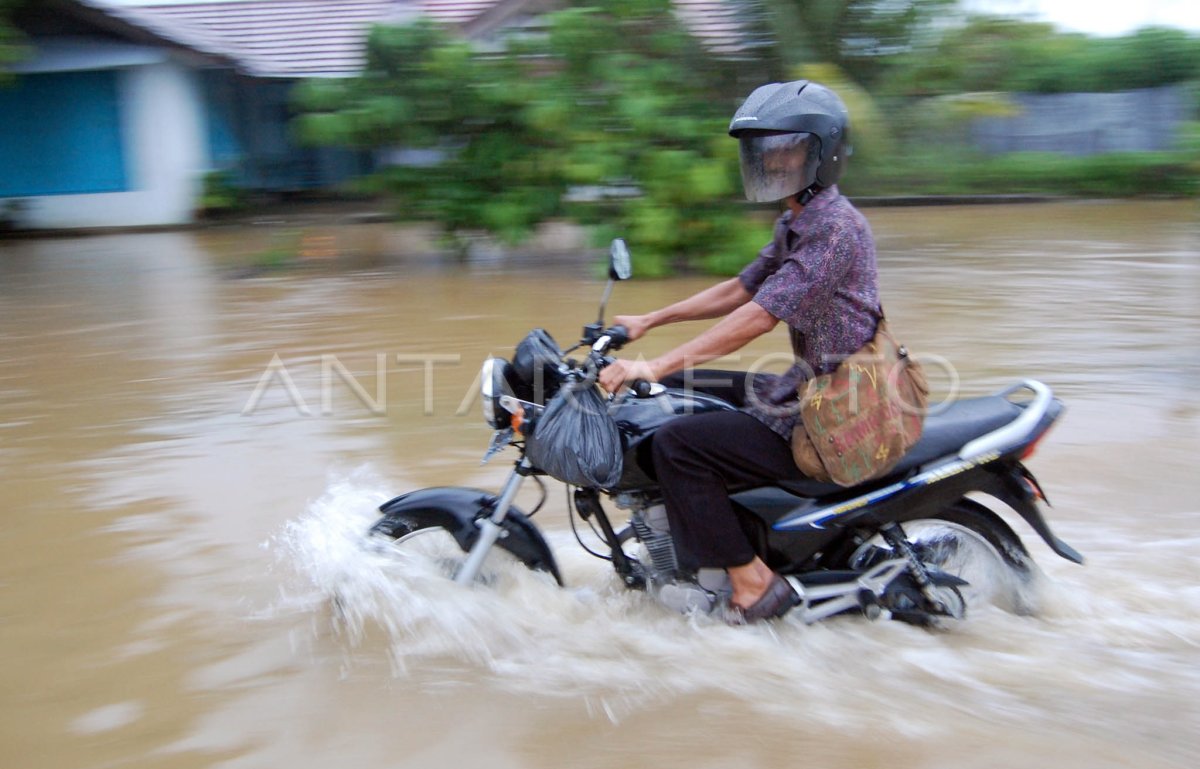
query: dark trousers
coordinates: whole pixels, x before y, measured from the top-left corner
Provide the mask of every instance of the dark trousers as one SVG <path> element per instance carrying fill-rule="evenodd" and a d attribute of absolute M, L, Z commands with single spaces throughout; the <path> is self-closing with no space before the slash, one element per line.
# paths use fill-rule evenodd
<path fill-rule="evenodd" d="M 683 563 L 695 567 L 725 568 L 747 564 L 757 555 L 742 529 L 728 496 L 730 491 L 767 484 L 779 480 L 796 480 L 804 477 L 794 463 L 789 443 L 753 416 L 743 412 L 718 412 L 686 416 L 669 422 L 656 433 L 653 440 L 653 458 L 673 536 Z M 696 370 L 686 379 L 678 373 L 665 378 L 662 383 L 669 387 L 686 387 L 722 398 L 740 408 L 744 406 L 753 376 L 740 371 Z"/>

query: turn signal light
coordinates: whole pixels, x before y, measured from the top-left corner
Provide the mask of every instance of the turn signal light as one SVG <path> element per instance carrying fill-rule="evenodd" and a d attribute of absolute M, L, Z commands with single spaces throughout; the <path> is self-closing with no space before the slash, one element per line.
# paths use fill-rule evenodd
<path fill-rule="evenodd" d="M 1049 432 L 1051 427 L 1049 425 L 1046 430 L 1045 430 L 1032 441 L 1022 452 L 1019 457 L 1020 460 L 1024 460 L 1032 456 L 1039 445 Z"/>

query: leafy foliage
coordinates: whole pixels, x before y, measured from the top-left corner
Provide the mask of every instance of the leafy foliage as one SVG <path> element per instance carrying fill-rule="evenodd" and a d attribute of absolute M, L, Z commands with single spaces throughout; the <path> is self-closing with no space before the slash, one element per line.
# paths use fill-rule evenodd
<path fill-rule="evenodd" d="M 900 152 L 891 164 L 859 163 L 853 189 L 868 189 L 875 194 L 920 192 L 926 194 L 1024 192 L 1080 195 L 1197 194 L 1193 162 L 1185 152 L 1139 153 L 1081 158 L 1031 152 L 987 159 L 972 151 L 968 128 L 977 117 L 1003 117 L 1018 111 L 1010 93 L 1108 92 L 1156 87 L 1200 79 L 1200 38 L 1180 30 L 1147 28 L 1119 38 L 1097 38 L 1057 31 L 1053 26 L 997 17 L 975 17 L 945 28 L 939 38 L 889 60 L 886 72 L 875 82 L 874 95 L 887 112 L 895 137 L 913 137 L 898 143 Z"/>
<path fill-rule="evenodd" d="M 515 242 L 540 221 L 563 214 L 596 226 L 602 238 L 616 232 L 630 238 L 641 274 L 664 273 L 677 263 L 701 265 L 735 247 L 742 262 L 754 252 L 744 249 L 750 227 L 763 242 L 769 234 L 732 203 L 740 191 L 735 142 L 726 135 L 727 122 L 736 104 L 737 85 L 728 66 L 716 64 L 677 23 L 668 0 L 596 0 L 547 15 L 545 36 L 512 43 L 504 54 L 475 56 L 467 45 L 426 20 L 403 28 L 376 28 L 370 37 L 368 65 L 362 76 L 347 83 L 308 82 L 297 93 L 297 102 L 306 112 L 298 123 L 300 134 L 311 142 L 373 148 L 405 148 L 388 167 L 368 181 L 370 188 L 393 195 L 403 216 L 438 221 L 449 235 L 483 229 Z"/>
<path fill-rule="evenodd" d="M 1116 153 L 1088 156 L 1071 156 L 1052 153 L 1020 152 L 984 158 L 962 149 L 939 148 L 903 157 L 889 167 L 874 170 L 870 183 L 870 194 L 925 195 L 1033 194 L 1092 197 L 1164 196 L 1193 197 L 1200 195 L 1200 157 L 1195 151 Z"/>
<path fill-rule="evenodd" d="M 736 103 L 738 87 L 729 66 L 715 61 L 679 25 L 667 0 L 604 0 L 551 15 L 548 36 L 537 54 L 559 64 L 538 80 L 531 109 L 537 114 L 540 127 L 556 136 L 547 152 L 571 184 L 591 188 L 593 199 L 572 203 L 571 214 L 584 222 L 601 225 L 601 238 L 618 229 L 631 240 L 641 273 L 664 273 L 677 262 L 699 264 L 734 251 L 743 263 L 754 251 L 744 249 L 750 227 L 762 242 L 769 236 L 764 227 L 748 222 L 743 209 L 733 203 L 740 194 L 736 143 L 725 134 Z M 621 189 L 636 190 L 636 195 L 612 195 Z"/>
<path fill-rule="evenodd" d="M 898 58 L 881 84 L 883 92 L 911 97 L 982 91 L 1057 93 L 1061 92 L 1110 92 L 1167 85 L 1200 78 L 1200 38 L 1178 29 L 1145 28 L 1123 37 L 1099 38 L 1057 32 L 1052 25 L 994 17 L 980 17 L 948 32 L 930 49 L 914 51 Z"/>
<path fill-rule="evenodd" d="M 206 217 L 217 217 L 237 210 L 245 206 L 244 193 L 237 186 L 231 172 L 227 171 L 208 171 L 201 177 L 201 193 L 198 203 L 199 215 Z"/>
<path fill-rule="evenodd" d="M 376 27 L 369 37 L 367 67 L 361 76 L 349 81 L 310 81 L 299 87 L 294 98 L 305 112 L 298 120 L 299 136 L 309 142 L 391 151 L 392 157 L 384 170 L 364 183 L 368 190 L 391 195 L 402 218 L 438 221 L 449 235 L 485 229 L 511 241 L 519 240 L 537 222 L 561 212 L 562 177 L 548 163 L 540 145 L 543 139 L 526 120 L 528 86 L 516 68 L 517 58 L 486 60 L 476 57 L 468 45 L 425 19 L 406 27 Z"/>
<path fill-rule="evenodd" d="M 542 32 L 511 39 L 501 52 L 482 53 L 430 21 L 375 29 L 370 36 L 366 70 L 350 81 L 312 81 L 297 88 L 298 134 L 308 141 L 375 150 L 382 170 L 361 182 L 366 191 L 389 195 L 402 217 L 436 222 L 461 249 L 480 231 L 516 243 L 547 218 L 567 217 L 593 226 L 599 243 L 618 234 L 630 238 L 640 274 L 661 274 L 683 265 L 727 274 L 741 266 L 768 237 L 764 217 L 738 201 L 737 145 L 726 134 L 729 116 L 752 87 L 770 79 L 808 78 L 831 85 L 851 108 L 854 156 L 842 189 L 851 194 L 1010 192 L 1195 194 L 1196 154 L 1183 151 L 1098 158 L 1019 155 L 988 159 L 971 151 L 966 137 L 973 118 L 1009 114 L 1014 108 L 1007 91 L 1117 90 L 1200 79 L 1196 37 L 1174 30 L 1144 30 L 1124 38 L 1098 39 L 1059 33 L 1049 26 L 986 17 L 947 23 L 952 0 L 740 0 L 753 54 L 740 60 L 715 59 L 678 24 L 670 0 L 574 0 L 542 18 Z"/>
<path fill-rule="evenodd" d="M 763 38 L 774 61 L 776 71 L 785 75 L 799 66 L 815 64 L 832 65 L 859 84 L 871 87 L 886 71 L 890 61 L 919 47 L 932 32 L 934 21 L 956 5 L 956 0 L 742 0 L 747 6 L 747 17 Z"/>
<path fill-rule="evenodd" d="M 27 2 L 25 0 L 0 0 L 0 86 L 11 75 L 5 70 L 7 66 L 23 58 L 27 53 L 24 36 L 12 24 L 12 18 L 16 10 Z"/>

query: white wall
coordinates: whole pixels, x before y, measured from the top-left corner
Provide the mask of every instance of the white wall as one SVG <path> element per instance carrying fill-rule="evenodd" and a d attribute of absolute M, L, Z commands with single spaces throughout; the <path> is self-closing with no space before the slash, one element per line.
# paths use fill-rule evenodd
<path fill-rule="evenodd" d="M 198 79 L 185 68 L 171 61 L 119 70 L 118 83 L 124 155 L 129 192 L 24 197 L 20 226 L 32 228 L 87 228 L 185 224 L 192 220 L 201 187 L 201 174 L 210 167 L 203 98 Z"/>

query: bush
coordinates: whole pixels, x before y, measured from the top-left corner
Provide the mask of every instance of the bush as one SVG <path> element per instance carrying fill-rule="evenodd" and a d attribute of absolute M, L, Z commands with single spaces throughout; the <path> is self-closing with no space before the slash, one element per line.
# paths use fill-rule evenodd
<path fill-rule="evenodd" d="M 243 191 L 235 184 L 233 172 L 227 171 L 210 171 L 202 176 L 202 188 L 199 203 L 199 214 L 204 217 L 213 217 L 234 212 L 244 207 L 245 203 Z"/>
<path fill-rule="evenodd" d="M 983 185 L 1006 192 L 1027 192 L 1105 197 L 1120 197 L 1140 195 L 1193 196 L 1197 193 L 1194 174 L 1177 153 L 1123 153 L 1076 157 L 1038 153 L 1016 153 L 984 161 L 976 169 L 966 168 L 961 181 L 966 185 Z"/>
<path fill-rule="evenodd" d="M 909 155 L 886 168 L 876 168 L 868 175 L 849 175 L 844 190 L 851 195 L 894 195 L 1038 194 L 1093 197 L 1161 196 L 1194 197 L 1200 194 L 1198 166 L 1194 152 L 1120 153 L 1081 157 L 1032 152 L 983 157 L 964 151 L 949 150 L 935 154 Z"/>

